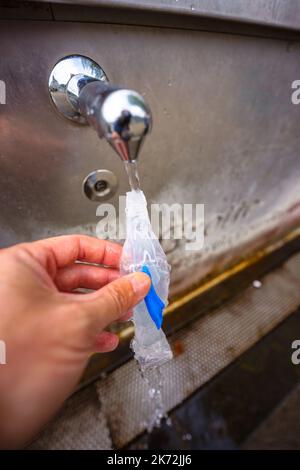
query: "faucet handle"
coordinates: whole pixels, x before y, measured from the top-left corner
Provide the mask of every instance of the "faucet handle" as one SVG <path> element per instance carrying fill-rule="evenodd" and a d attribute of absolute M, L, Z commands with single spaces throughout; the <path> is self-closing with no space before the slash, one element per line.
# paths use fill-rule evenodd
<path fill-rule="evenodd" d="M 77 101 L 80 89 L 78 87 L 93 80 L 100 81 L 103 83 L 108 83 L 108 79 L 102 68 L 95 62 L 91 59 L 87 57 L 79 55 L 70 55 L 63 58 L 56 63 L 49 76 L 48 85 L 49 92 L 53 103 L 58 112 L 68 119 L 81 124 L 85 124 L 86 121 L 85 117 L 81 115 L 75 103 L 77 93 Z"/>

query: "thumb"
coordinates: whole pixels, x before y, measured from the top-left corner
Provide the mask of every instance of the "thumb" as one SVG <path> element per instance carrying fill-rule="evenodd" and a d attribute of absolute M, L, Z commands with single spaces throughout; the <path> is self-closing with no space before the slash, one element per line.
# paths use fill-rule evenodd
<path fill-rule="evenodd" d="M 121 277 L 116 280 L 111 282 L 93 294 L 86 294 L 85 308 L 92 331 L 96 334 L 108 325 L 123 316 L 145 297 L 149 290 L 151 282 L 150 278 L 147 274 L 140 272 Z"/>

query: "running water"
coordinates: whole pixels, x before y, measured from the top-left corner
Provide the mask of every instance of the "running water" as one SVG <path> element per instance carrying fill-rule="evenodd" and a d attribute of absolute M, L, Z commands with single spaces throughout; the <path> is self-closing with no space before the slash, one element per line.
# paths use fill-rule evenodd
<path fill-rule="evenodd" d="M 145 308 L 140 305 L 134 310 L 138 310 L 134 313 L 135 333 L 135 337 L 131 343 L 131 347 L 134 352 L 135 358 L 139 364 L 139 368 L 142 377 L 147 387 L 147 394 L 146 398 L 148 406 L 145 408 L 150 411 L 145 424 L 148 432 L 150 432 L 156 427 L 160 427 L 162 419 L 167 419 L 167 415 L 162 395 L 163 387 L 163 378 L 161 370 L 161 364 L 172 357 L 172 353 L 165 337 L 161 329 L 158 331 L 150 319 L 145 323 L 140 320 L 144 314 L 143 309 Z M 141 191 L 137 165 L 137 161 L 131 162 L 124 162 L 130 185 L 131 191 Z M 157 362 L 157 354 L 162 356 Z M 159 246 L 159 250 L 162 250 L 159 244 L 158 240 L 155 241 Z M 138 212 L 134 212 L 135 217 Z M 137 250 L 137 245 L 134 246 Z M 127 211 L 127 218 L 129 216 Z M 165 257 L 164 253 L 161 254 Z"/>
<path fill-rule="evenodd" d="M 136 161 L 126 161 L 124 162 L 126 171 L 129 179 L 129 182 L 131 190 L 136 190 L 134 191 L 140 190 L 140 184 L 138 172 L 137 163 Z"/>
<path fill-rule="evenodd" d="M 162 419 L 167 419 L 167 414 L 163 400 L 162 395 L 162 372 L 160 366 L 154 366 L 156 367 L 149 368 L 143 371 L 141 369 L 141 373 L 143 380 L 147 383 L 149 401 L 150 407 L 150 412 L 146 424 L 147 431 L 150 433 L 155 427 L 160 427 Z"/>

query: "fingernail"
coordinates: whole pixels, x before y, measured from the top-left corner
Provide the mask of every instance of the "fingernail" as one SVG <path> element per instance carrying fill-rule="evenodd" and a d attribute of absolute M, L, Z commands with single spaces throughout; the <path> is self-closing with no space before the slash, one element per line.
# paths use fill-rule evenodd
<path fill-rule="evenodd" d="M 129 276 L 129 279 L 132 285 L 134 291 L 137 296 L 141 296 L 142 297 L 146 295 L 147 294 L 150 287 L 150 279 L 148 275 L 144 273 L 140 272 L 137 272 Z"/>

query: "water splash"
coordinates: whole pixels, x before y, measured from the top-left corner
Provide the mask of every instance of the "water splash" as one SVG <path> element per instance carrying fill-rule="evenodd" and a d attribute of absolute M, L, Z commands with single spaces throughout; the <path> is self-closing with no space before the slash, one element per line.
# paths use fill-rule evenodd
<path fill-rule="evenodd" d="M 150 407 L 150 411 L 146 425 L 147 431 L 150 432 L 156 427 L 160 427 L 162 419 L 167 419 L 167 414 L 164 402 L 163 403 L 162 390 L 163 380 L 161 368 L 157 366 L 156 367 L 148 368 L 145 370 L 141 369 L 141 373 L 143 380 L 147 383 L 149 401 Z"/>

